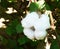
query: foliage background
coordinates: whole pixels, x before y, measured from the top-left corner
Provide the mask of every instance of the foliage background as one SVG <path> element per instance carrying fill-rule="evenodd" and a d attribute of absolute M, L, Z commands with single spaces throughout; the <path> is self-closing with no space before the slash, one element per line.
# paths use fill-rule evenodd
<path fill-rule="evenodd" d="M 7 28 L 0 28 L 0 49 L 46 49 L 43 47 L 45 44 L 43 41 L 38 41 L 34 42 L 28 39 L 23 33 L 23 29 L 21 25 L 21 21 L 20 23 L 21 19 L 21 16 L 25 17 L 26 13 L 27 10 L 29 10 L 29 8 L 27 8 L 28 2 L 27 0 L 21 1 L 23 0 L 0 0 L 0 18 L 9 19 L 9 22 L 4 22 L 2 23 L 6 24 Z M 51 48 L 49 49 L 60 49 L 60 0 L 45 0 L 46 2 L 46 8 L 51 10 L 54 18 L 56 19 L 57 23 L 55 24 L 56 26 L 56 30 L 54 31 L 50 31 L 48 38 L 49 43 L 53 43 L 51 44 Z M 17 13 L 15 13 L 7 14 L 5 11 L 9 10 L 6 8 L 11 7 L 17 11 Z M 54 40 L 51 35 L 54 34 L 57 38 Z M 24 11 L 25 13 L 23 13 Z M 10 1 L 12 2 L 9 2 Z M 32 9 L 33 9 L 33 8 L 32 7 Z M 43 45 L 43 46 L 42 46 L 42 45 Z"/>

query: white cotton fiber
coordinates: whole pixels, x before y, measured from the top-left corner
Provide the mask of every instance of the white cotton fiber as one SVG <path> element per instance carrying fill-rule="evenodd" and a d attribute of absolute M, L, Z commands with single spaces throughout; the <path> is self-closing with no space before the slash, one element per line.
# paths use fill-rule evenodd
<path fill-rule="evenodd" d="M 26 16 L 21 22 L 23 27 L 28 28 L 33 26 L 36 20 L 40 19 L 39 18 L 38 14 L 36 12 L 32 12 L 32 13 L 26 15 Z"/>
<path fill-rule="evenodd" d="M 46 31 L 40 31 L 36 30 L 35 33 L 35 38 L 38 40 L 42 40 L 46 37 L 47 33 Z"/>
<path fill-rule="evenodd" d="M 43 14 L 42 14 L 40 18 L 34 25 L 35 29 L 38 30 L 46 30 L 46 29 L 50 28 L 50 24 L 49 17 L 47 15 Z"/>
<path fill-rule="evenodd" d="M 26 37 L 32 40 L 34 40 L 34 32 L 30 29 L 26 29 L 26 28 L 23 30 L 24 34 L 24 35 L 28 36 Z"/>

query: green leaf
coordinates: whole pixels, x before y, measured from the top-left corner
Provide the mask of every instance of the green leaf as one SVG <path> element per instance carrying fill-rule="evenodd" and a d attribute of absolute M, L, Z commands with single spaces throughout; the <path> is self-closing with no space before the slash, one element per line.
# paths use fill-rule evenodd
<path fill-rule="evenodd" d="M 9 24 L 6 29 L 6 33 L 11 36 L 11 35 L 16 33 L 16 27 L 18 23 L 19 23 L 17 19 L 14 20 L 10 23 Z"/>
<path fill-rule="evenodd" d="M 6 39 L 2 36 L 0 36 L 0 44 L 5 45 L 7 44 L 7 39 Z"/>
<path fill-rule="evenodd" d="M 30 12 L 36 11 L 38 9 L 39 5 L 37 3 L 33 3 L 33 1 L 30 5 L 29 10 L 30 8 Z"/>
<path fill-rule="evenodd" d="M 7 45 L 8 41 L 7 39 L 3 38 L 2 43 L 3 45 Z"/>
<path fill-rule="evenodd" d="M 10 27 L 11 26 L 15 28 L 19 22 L 17 21 L 19 20 L 15 19 L 10 23 Z"/>
<path fill-rule="evenodd" d="M 14 48 L 16 45 L 17 47 L 16 42 L 15 40 L 8 39 L 8 42 L 7 47 L 10 48 Z"/>
<path fill-rule="evenodd" d="M 16 31 L 13 27 L 9 27 L 9 25 L 6 29 L 6 33 L 11 36 L 12 34 L 16 32 Z"/>
<path fill-rule="evenodd" d="M 5 8 L 9 7 L 8 6 L 8 4 L 7 0 L 1 0 L 0 5 Z"/>
<path fill-rule="evenodd" d="M 18 39 L 19 45 L 22 45 L 28 42 L 28 39 L 25 37 L 20 38 Z"/>
<path fill-rule="evenodd" d="M 60 49 L 59 46 L 59 44 L 57 40 L 54 40 L 51 45 L 50 49 Z"/>
<path fill-rule="evenodd" d="M 24 48 L 19 46 L 15 46 L 14 49 L 24 49 Z"/>
<path fill-rule="evenodd" d="M 58 3 L 57 6 L 60 10 L 60 3 Z"/>
<path fill-rule="evenodd" d="M 23 49 L 21 46 L 19 49 Z"/>
<path fill-rule="evenodd" d="M 17 33 L 19 33 L 23 32 L 23 28 L 21 24 L 18 24 L 16 27 Z"/>
<path fill-rule="evenodd" d="M 45 6 L 47 10 L 50 10 L 50 6 L 46 3 L 45 2 Z"/>
<path fill-rule="evenodd" d="M 30 41 L 31 46 L 37 46 L 38 42 L 39 41 Z"/>

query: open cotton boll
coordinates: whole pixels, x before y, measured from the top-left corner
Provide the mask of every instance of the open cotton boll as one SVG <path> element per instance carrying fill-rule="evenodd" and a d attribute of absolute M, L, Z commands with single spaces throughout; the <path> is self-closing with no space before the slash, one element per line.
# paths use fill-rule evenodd
<path fill-rule="evenodd" d="M 24 28 L 24 30 L 23 31 L 25 36 L 28 36 L 26 37 L 34 41 L 34 31 L 33 30 Z"/>
<path fill-rule="evenodd" d="M 46 37 L 47 33 L 44 29 L 43 31 L 38 30 L 40 31 L 36 30 L 35 33 L 35 38 L 38 40 L 42 40 Z"/>
<path fill-rule="evenodd" d="M 38 23 L 34 24 L 35 29 L 38 30 L 45 30 L 49 28 L 50 28 L 50 24 L 49 17 L 47 15 L 43 14 L 42 14 L 40 18 L 37 22 Z"/>
<path fill-rule="evenodd" d="M 33 26 L 36 20 L 40 19 L 39 18 L 38 14 L 36 12 L 32 12 L 32 13 L 26 15 L 26 16 L 21 22 L 23 27 L 28 28 Z"/>
<path fill-rule="evenodd" d="M 0 22 L 4 22 L 6 20 L 4 18 L 0 18 Z"/>
<path fill-rule="evenodd" d="M 46 36 L 47 35 L 46 28 L 47 30 L 50 26 L 49 16 L 48 18 L 48 16 L 44 14 L 40 15 L 41 17 L 39 19 L 39 15 L 35 12 L 30 12 L 32 13 L 27 14 L 25 18 L 21 20 L 23 21 L 21 21 L 23 28 L 24 26 L 24 30 L 23 31 L 25 36 L 27 36 L 27 38 L 31 39 L 33 42 L 36 38 L 36 40 L 43 40 Z M 33 27 L 33 28 L 32 29 L 32 27 Z"/>
<path fill-rule="evenodd" d="M 1 29 L 4 25 L 5 27 L 5 24 L 1 22 L 0 23 L 0 27 Z"/>

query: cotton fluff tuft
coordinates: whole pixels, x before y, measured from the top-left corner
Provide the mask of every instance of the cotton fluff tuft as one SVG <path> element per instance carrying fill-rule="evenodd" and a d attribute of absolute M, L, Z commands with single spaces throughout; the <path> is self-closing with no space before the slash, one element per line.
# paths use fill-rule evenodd
<path fill-rule="evenodd" d="M 36 12 L 32 12 L 32 13 L 26 15 L 26 16 L 21 22 L 23 27 L 28 28 L 33 26 L 35 22 L 35 21 L 39 19 L 39 17 Z"/>
<path fill-rule="evenodd" d="M 42 40 L 46 37 L 47 33 L 44 29 L 44 31 L 37 31 L 39 30 L 35 31 L 35 38 L 38 40 Z"/>
<path fill-rule="evenodd" d="M 23 32 L 24 32 L 24 36 L 25 35 L 30 39 L 34 41 L 34 31 L 30 30 L 32 29 L 27 29 L 25 28 Z"/>
<path fill-rule="evenodd" d="M 45 30 L 49 28 L 50 28 L 50 26 L 49 17 L 47 16 L 48 15 L 42 14 L 40 18 L 34 25 L 35 29 L 38 30 Z"/>

